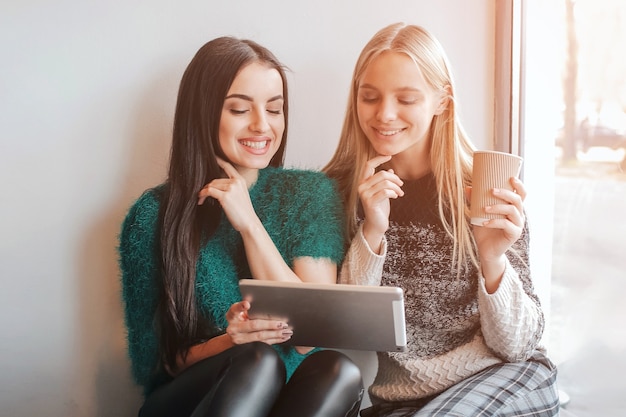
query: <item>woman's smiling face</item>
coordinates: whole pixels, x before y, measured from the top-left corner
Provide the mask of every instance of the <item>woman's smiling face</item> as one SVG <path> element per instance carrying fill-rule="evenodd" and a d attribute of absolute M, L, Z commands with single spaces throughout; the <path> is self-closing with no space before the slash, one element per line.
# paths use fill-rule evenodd
<path fill-rule="evenodd" d="M 221 114 L 219 130 L 219 142 L 225 156 L 238 171 L 255 170 L 267 167 L 280 146 L 285 126 L 283 107 L 284 100 L 282 78 L 277 70 L 259 62 L 254 62 L 242 68 L 235 78 L 226 96 Z"/>
<path fill-rule="evenodd" d="M 396 155 L 407 152 L 428 153 L 428 135 L 433 117 L 442 113 L 445 108 L 443 95 L 428 84 L 414 61 L 406 54 L 387 51 L 372 60 L 364 71 L 359 83 L 357 95 L 357 110 L 359 125 L 378 154 L 385 155 Z"/>

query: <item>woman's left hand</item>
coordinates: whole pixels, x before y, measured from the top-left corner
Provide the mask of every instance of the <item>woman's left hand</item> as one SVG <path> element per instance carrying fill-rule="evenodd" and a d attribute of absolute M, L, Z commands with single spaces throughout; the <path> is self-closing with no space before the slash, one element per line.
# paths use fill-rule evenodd
<path fill-rule="evenodd" d="M 516 178 L 511 178 L 510 181 L 514 191 L 503 189 L 494 189 L 491 191 L 495 197 L 502 200 L 502 203 L 484 208 L 488 214 L 500 214 L 506 216 L 504 219 L 492 219 L 487 221 L 481 226 L 473 226 L 474 237 L 476 242 L 481 265 L 486 265 L 493 263 L 501 262 L 506 251 L 518 240 L 522 233 L 525 222 L 525 218 L 523 206 L 523 202 L 526 196 L 526 191 L 522 182 Z"/>
<path fill-rule="evenodd" d="M 207 197 L 215 198 L 221 205 L 233 228 L 240 232 L 257 224 L 259 221 L 251 202 L 246 181 L 231 164 L 217 157 L 218 165 L 222 168 L 228 177 L 215 179 L 203 187 L 198 194 L 198 205 L 203 204 Z"/>

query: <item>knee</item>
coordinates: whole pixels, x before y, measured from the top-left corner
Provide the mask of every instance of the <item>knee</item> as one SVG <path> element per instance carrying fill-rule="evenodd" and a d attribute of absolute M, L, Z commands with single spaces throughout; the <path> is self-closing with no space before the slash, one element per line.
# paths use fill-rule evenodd
<path fill-rule="evenodd" d="M 284 364 L 278 354 L 271 346 L 261 342 L 253 342 L 237 346 L 238 352 L 233 361 L 240 363 L 240 370 L 246 370 L 245 372 L 256 377 L 267 378 L 268 381 L 273 378 L 283 384 L 286 377 L 286 372 Z"/>
<path fill-rule="evenodd" d="M 325 368 L 328 369 L 331 378 L 337 381 L 340 381 L 342 385 L 350 387 L 360 391 L 363 387 L 363 383 L 360 368 L 346 355 L 340 352 L 332 350 L 323 350 L 314 354 L 319 360 L 325 364 Z"/>
<path fill-rule="evenodd" d="M 347 355 L 340 352 L 331 350 L 324 350 L 315 353 L 309 358 L 313 359 L 308 364 L 313 370 L 309 376 L 312 380 L 307 382 L 309 384 L 313 383 L 318 393 L 324 397 L 319 399 L 323 413 L 318 415 L 336 415 L 357 416 L 364 393 L 363 382 L 360 369 Z M 300 377 L 307 378 L 306 372 Z"/>
<path fill-rule="evenodd" d="M 363 389 L 363 383 L 361 371 L 360 369 L 350 358 L 343 354 L 339 354 L 342 356 L 339 358 L 340 368 L 340 377 L 349 382 L 351 386 L 360 391 L 364 390 Z"/>

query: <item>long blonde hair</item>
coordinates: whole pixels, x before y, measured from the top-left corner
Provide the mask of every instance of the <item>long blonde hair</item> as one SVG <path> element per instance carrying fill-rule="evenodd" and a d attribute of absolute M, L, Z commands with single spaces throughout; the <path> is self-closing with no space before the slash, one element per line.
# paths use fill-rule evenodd
<path fill-rule="evenodd" d="M 387 51 L 402 53 L 410 57 L 421 71 L 428 84 L 437 91 L 442 91 L 447 95 L 448 103 L 442 114 L 434 116 L 430 130 L 430 160 L 437 187 L 439 215 L 444 228 L 453 241 L 452 266 L 456 265 L 459 275 L 468 261 L 478 266 L 477 256 L 469 219 L 469 210 L 465 195 L 465 187 L 471 183 L 472 157 L 475 148 L 467 136 L 455 112 L 454 85 L 447 56 L 437 39 L 422 27 L 400 23 L 387 26 L 376 33 L 363 49 L 357 61 L 353 74 L 345 117 L 338 147 L 335 154 L 322 170 L 336 180 L 343 198 L 347 220 L 347 235 L 352 239 L 357 231 L 357 212 L 359 200 L 357 189 L 362 171 L 367 161 L 376 154 L 359 124 L 357 113 L 357 94 L 362 75 L 374 58 Z"/>

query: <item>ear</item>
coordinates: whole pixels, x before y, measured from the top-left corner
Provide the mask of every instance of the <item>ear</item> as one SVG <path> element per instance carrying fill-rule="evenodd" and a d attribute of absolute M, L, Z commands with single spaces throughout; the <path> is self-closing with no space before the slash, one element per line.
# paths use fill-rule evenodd
<path fill-rule="evenodd" d="M 447 109 L 450 99 L 451 95 L 451 87 L 450 85 L 446 85 L 443 89 L 441 93 L 440 101 L 439 102 L 436 110 L 435 111 L 435 115 L 440 115 Z"/>

